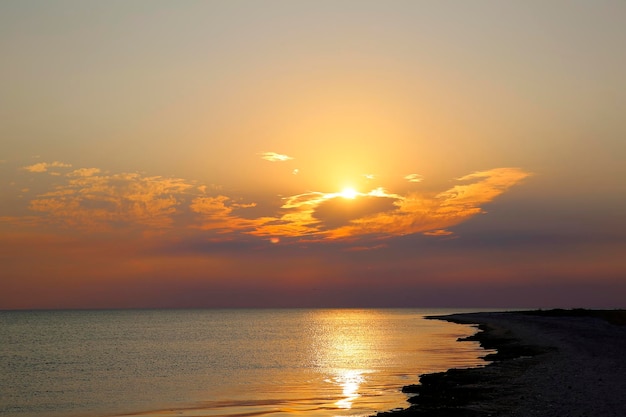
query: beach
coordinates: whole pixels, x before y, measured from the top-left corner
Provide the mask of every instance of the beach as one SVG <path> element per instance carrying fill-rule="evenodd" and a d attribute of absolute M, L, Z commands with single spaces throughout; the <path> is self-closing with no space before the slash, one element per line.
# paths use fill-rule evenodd
<path fill-rule="evenodd" d="M 452 369 L 446 372 L 422 375 L 419 384 L 406 386 L 403 390 L 411 395 L 409 408 L 377 414 L 379 417 L 388 416 L 480 417 L 485 416 L 538 417 L 626 416 L 626 331 L 624 311 L 552 310 L 548 311 L 521 312 L 473 313 L 430 317 L 453 322 L 478 325 L 479 332 L 469 338 L 479 341 L 483 347 L 498 350 L 495 354 L 487 355 L 486 359 L 491 362 L 484 367 L 465 369 Z"/>

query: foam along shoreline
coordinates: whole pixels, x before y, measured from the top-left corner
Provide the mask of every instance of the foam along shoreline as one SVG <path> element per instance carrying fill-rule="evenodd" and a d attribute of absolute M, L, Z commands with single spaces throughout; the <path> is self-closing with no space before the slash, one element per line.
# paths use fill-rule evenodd
<path fill-rule="evenodd" d="M 479 332 L 467 339 L 479 341 L 485 349 L 496 349 L 497 353 L 486 355 L 485 359 L 492 362 L 482 368 L 452 369 L 445 372 L 420 375 L 420 384 L 405 386 L 402 390 L 411 395 L 408 400 L 411 406 L 405 409 L 377 413 L 378 417 L 428 416 L 433 417 L 484 417 L 488 416 L 543 417 L 587 416 L 618 417 L 626 416 L 626 325 L 626 310 L 586 310 L 576 309 L 521 312 L 469 313 L 428 317 L 457 323 L 478 325 Z"/>

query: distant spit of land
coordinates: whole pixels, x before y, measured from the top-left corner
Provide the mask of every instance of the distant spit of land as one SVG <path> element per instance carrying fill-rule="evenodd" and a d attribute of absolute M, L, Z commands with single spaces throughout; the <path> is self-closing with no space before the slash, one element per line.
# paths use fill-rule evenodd
<path fill-rule="evenodd" d="M 483 367 L 468 369 L 452 369 L 445 372 L 421 375 L 420 384 L 406 386 L 403 390 L 411 395 L 409 399 L 411 406 L 405 409 L 379 413 L 377 417 L 485 417 L 489 416 L 532 417 L 626 417 L 626 310 L 591 310 L 581 309 L 565 310 L 557 309 L 516 312 L 472 313 L 429 317 L 459 323 L 478 325 L 479 332 L 467 339 L 479 341 L 484 348 L 498 350 L 484 358 L 492 362 Z"/>

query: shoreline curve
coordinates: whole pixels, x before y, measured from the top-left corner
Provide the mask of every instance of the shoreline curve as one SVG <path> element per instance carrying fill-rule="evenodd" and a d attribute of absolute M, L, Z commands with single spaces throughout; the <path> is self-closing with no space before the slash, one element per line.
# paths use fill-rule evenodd
<path fill-rule="evenodd" d="M 410 407 L 377 413 L 376 417 L 489 417 L 499 416 L 522 417 L 578 417 L 585 416 L 622 417 L 626 415 L 626 402 L 623 398 L 626 385 L 626 310 L 555 310 L 479 313 L 467 313 L 427 317 L 456 323 L 477 325 L 479 332 L 463 340 L 477 340 L 483 348 L 497 350 L 484 357 L 489 363 L 482 367 L 457 369 L 421 375 L 419 384 L 405 386 L 402 390 L 409 395 Z"/>

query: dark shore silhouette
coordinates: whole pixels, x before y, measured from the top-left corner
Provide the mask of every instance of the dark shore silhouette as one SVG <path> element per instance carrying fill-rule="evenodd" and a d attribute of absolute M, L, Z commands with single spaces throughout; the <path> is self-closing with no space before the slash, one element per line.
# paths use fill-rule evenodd
<path fill-rule="evenodd" d="M 452 369 L 444 372 L 421 375 L 419 384 L 405 386 L 402 390 L 410 395 L 408 408 L 378 413 L 377 417 L 483 417 L 492 416 L 537 417 L 626 416 L 626 325 L 626 310 L 589 310 L 581 309 L 567 310 L 558 309 L 522 312 L 474 313 L 429 317 L 453 322 L 476 325 L 480 331 L 466 340 L 477 340 L 484 348 L 498 351 L 484 356 L 490 363 L 482 368 Z"/>

